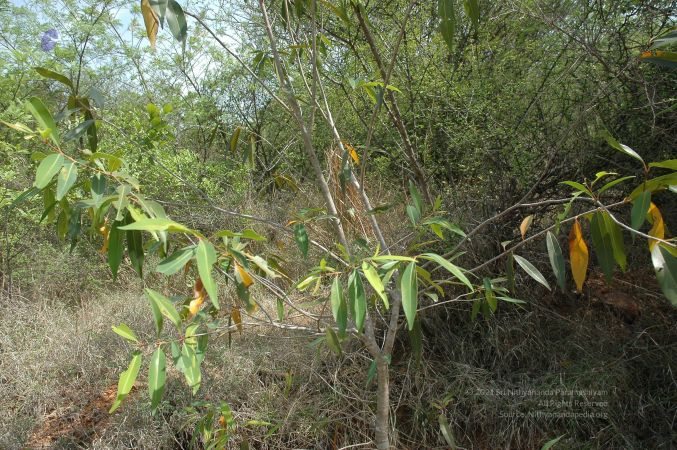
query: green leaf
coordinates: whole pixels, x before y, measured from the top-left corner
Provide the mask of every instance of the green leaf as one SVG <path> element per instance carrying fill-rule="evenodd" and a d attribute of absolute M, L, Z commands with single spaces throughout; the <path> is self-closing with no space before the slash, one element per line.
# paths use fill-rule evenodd
<path fill-rule="evenodd" d="M 403 310 L 408 323 L 408 329 L 413 330 L 418 304 L 418 281 L 416 273 L 416 262 L 410 262 L 402 273 L 400 284 Z"/>
<path fill-rule="evenodd" d="M 620 267 L 622 271 L 625 271 L 627 266 L 627 260 L 622 232 L 619 225 L 614 221 L 608 213 L 604 213 L 603 216 L 605 224 L 606 232 L 609 235 L 612 247 L 614 258 Z"/>
<path fill-rule="evenodd" d="M 70 130 L 62 137 L 65 142 L 73 141 L 78 139 L 86 132 L 87 132 L 90 127 L 95 125 L 95 120 L 91 119 L 90 120 L 86 120 L 77 125 L 76 127 Z"/>
<path fill-rule="evenodd" d="M 556 438 L 548 441 L 541 447 L 541 450 L 549 450 L 562 439 L 565 435 L 562 435 Z"/>
<path fill-rule="evenodd" d="M 409 191 L 411 195 L 413 204 L 417 211 L 419 218 L 423 211 L 423 203 L 422 199 L 418 190 L 414 184 L 410 179 L 409 181 Z"/>
<path fill-rule="evenodd" d="M 595 250 L 598 262 L 604 273 L 607 282 L 610 282 L 613 275 L 615 264 L 613 249 L 610 236 L 607 231 L 605 221 L 602 212 L 597 212 L 592 217 L 590 224 L 591 235 Z"/>
<path fill-rule="evenodd" d="M 217 285 L 212 276 L 212 267 L 217 260 L 216 252 L 213 246 L 210 242 L 203 239 L 200 240 L 197 247 L 195 256 L 197 263 L 199 275 L 208 294 L 216 310 L 220 308 L 217 296 L 218 290 Z"/>
<path fill-rule="evenodd" d="M 55 122 L 49 111 L 38 97 L 31 97 L 25 104 L 28 111 L 33 115 L 41 129 L 47 133 L 52 141 L 56 146 L 59 146 L 59 133 Z"/>
<path fill-rule="evenodd" d="M 530 276 L 535 280 L 544 286 L 550 291 L 550 287 L 547 281 L 540 271 L 534 267 L 531 263 L 522 257 L 517 255 L 513 255 L 515 260 L 527 273 Z"/>
<path fill-rule="evenodd" d="M 417 225 L 416 224 L 420 219 L 420 211 L 415 207 L 417 206 L 413 205 L 409 204 L 410 205 L 406 205 L 406 212 L 412 224 L 413 225 Z"/>
<path fill-rule="evenodd" d="M 154 301 L 150 296 L 147 296 L 150 304 L 156 330 L 157 335 L 160 336 L 163 326 L 163 316 L 158 302 Z"/>
<path fill-rule="evenodd" d="M 450 52 L 453 51 L 455 30 L 456 26 L 455 9 L 454 0 L 438 0 L 438 14 L 440 18 L 440 31 L 445 42 Z"/>
<path fill-rule="evenodd" d="M 562 292 L 566 292 L 566 269 L 563 254 L 557 238 L 549 230 L 546 237 L 547 249 L 552 269 L 556 276 L 558 284 Z"/>
<path fill-rule="evenodd" d="M 585 186 L 580 183 L 572 181 L 564 181 L 559 184 L 564 184 L 574 188 L 577 192 L 581 192 L 586 194 L 591 197 L 594 197 L 593 193 Z"/>
<path fill-rule="evenodd" d="M 143 278 L 143 266 L 144 258 L 143 237 L 141 231 L 137 230 L 128 230 L 126 232 L 127 248 L 129 257 L 132 265 L 140 278 Z M 125 223 L 129 224 L 133 222 L 133 220 L 130 213 L 128 212 L 125 217 Z"/>
<path fill-rule="evenodd" d="M 64 156 L 58 153 L 54 153 L 48 155 L 42 160 L 37 169 L 34 185 L 37 189 L 43 189 L 50 183 L 52 179 L 60 170 L 64 164 Z"/>
<path fill-rule="evenodd" d="M 235 153 L 237 149 L 238 140 L 241 133 L 241 128 L 239 125 L 234 131 L 231 137 L 230 142 L 230 149 L 231 153 Z"/>
<path fill-rule="evenodd" d="M 326 341 L 328 346 L 337 356 L 342 357 L 342 351 L 340 343 L 338 337 L 334 331 L 331 327 L 326 327 Z"/>
<path fill-rule="evenodd" d="M 677 307 L 677 258 L 666 248 L 661 243 L 654 245 L 651 252 L 652 262 L 655 270 L 657 281 L 665 296 L 671 303 L 675 307 Z"/>
<path fill-rule="evenodd" d="M 52 79 L 57 81 L 65 85 L 74 91 L 75 89 L 73 84 L 71 80 L 66 76 L 51 70 L 41 67 L 35 67 L 36 72 L 37 72 L 44 77 Z"/>
<path fill-rule="evenodd" d="M 122 230 L 138 230 L 151 232 L 164 231 L 181 232 L 186 233 L 195 234 L 194 230 L 188 228 L 167 218 L 150 218 L 142 220 L 121 227 Z"/>
<path fill-rule="evenodd" d="M 442 412 L 438 417 L 438 422 L 443 436 L 448 446 L 452 449 L 456 449 L 457 447 L 451 428 L 445 416 Z"/>
<path fill-rule="evenodd" d="M 158 347 L 152 356 L 149 369 L 148 386 L 149 395 L 151 400 L 151 409 L 154 414 L 162 398 L 164 392 L 166 377 L 166 357 L 161 347 Z"/>
<path fill-rule="evenodd" d="M 466 237 L 466 233 L 458 226 L 442 218 L 438 217 L 432 217 L 423 221 L 423 225 L 427 225 L 431 226 L 436 225 L 446 229 L 452 233 L 456 234 L 462 237 Z"/>
<path fill-rule="evenodd" d="M 346 300 L 343 294 L 342 287 L 339 279 L 337 276 L 332 284 L 330 300 L 332 309 L 332 314 L 339 328 L 339 335 L 344 336 L 347 326 L 347 316 L 348 308 Z"/>
<path fill-rule="evenodd" d="M 636 230 L 640 229 L 644 222 L 651 203 L 651 192 L 645 191 L 638 195 L 633 202 L 631 214 L 631 227 Z"/>
<path fill-rule="evenodd" d="M 57 186 L 55 198 L 58 202 L 61 200 L 75 183 L 77 179 L 77 174 L 78 172 L 76 164 L 70 161 L 65 161 L 59 173 L 57 180 Z"/>
<path fill-rule="evenodd" d="M 116 280 L 118 271 L 122 258 L 124 247 L 124 234 L 119 231 L 122 222 L 114 221 L 109 231 L 109 242 L 107 260 L 112 272 L 113 280 Z"/>
<path fill-rule="evenodd" d="M 602 193 L 616 185 L 627 180 L 635 178 L 634 176 L 625 176 L 627 177 L 622 177 L 618 179 L 612 181 L 606 184 L 601 188 L 598 190 L 598 194 L 602 194 Z"/>
<path fill-rule="evenodd" d="M 467 286 L 470 291 L 473 291 L 474 289 L 472 284 L 462 271 L 462 269 L 452 263 L 441 256 L 437 254 L 433 253 L 425 253 L 418 256 L 424 259 L 431 260 L 435 262 L 440 266 L 444 268 L 455 276 L 458 280 L 462 282 Z"/>
<path fill-rule="evenodd" d="M 642 163 L 642 165 L 646 167 L 646 165 L 640 155 L 628 146 L 620 143 L 609 133 L 605 131 L 604 137 L 609 145 L 613 148 L 631 157 L 636 159 Z"/>
<path fill-rule="evenodd" d="M 185 266 L 187 262 L 191 260 L 195 253 L 195 246 L 189 246 L 173 252 L 172 255 L 166 258 L 159 263 L 156 268 L 156 272 L 169 276 L 175 274 Z"/>
<path fill-rule="evenodd" d="M 182 348 L 181 359 L 183 367 L 183 372 L 188 386 L 192 388 L 193 394 L 198 392 L 201 382 L 201 373 L 199 361 L 192 347 L 184 343 Z"/>
<path fill-rule="evenodd" d="M 117 326 L 112 326 L 112 330 L 119 335 L 128 340 L 138 343 L 138 339 L 135 333 L 126 325 L 126 324 L 122 323 Z"/>
<path fill-rule="evenodd" d="M 490 308 L 492 312 L 495 312 L 497 308 L 497 299 L 495 294 L 493 291 L 492 284 L 490 279 L 485 277 L 483 280 L 485 299 Z"/>
<path fill-rule="evenodd" d="M 664 189 L 668 188 L 671 186 L 677 185 L 677 172 L 674 172 L 654 178 L 643 183 L 636 187 L 628 197 L 628 201 L 632 201 L 636 198 L 643 192 L 655 192 Z"/>
<path fill-rule="evenodd" d="M 370 258 L 373 261 L 388 261 L 409 262 L 416 262 L 416 259 L 415 259 L 411 257 L 396 255 L 380 255 L 378 256 L 374 256 Z"/>
<path fill-rule="evenodd" d="M 169 0 L 167 4 L 166 17 L 167 23 L 175 39 L 185 45 L 187 34 L 187 22 L 183 11 L 180 5 L 174 0 Z"/>
<path fill-rule="evenodd" d="M 121 404 L 124 399 L 130 392 L 138 375 L 142 359 L 141 351 L 135 351 L 132 355 L 132 359 L 127 369 L 123 372 L 121 374 L 118 382 L 117 397 L 109 411 L 109 414 L 114 412 Z"/>
<path fill-rule="evenodd" d="M 168 0 L 150 0 L 149 4 L 158 17 L 160 26 L 162 27 L 164 23 Z"/>
<path fill-rule="evenodd" d="M 307 232 L 305 226 L 301 223 L 296 223 L 293 228 L 295 240 L 304 257 L 307 257 L 308 253 L 309 244 L 309 240 Z"/>
<path fill-rule="evenodd" d="M 363 327 L 366 314 L 366 297 L 362 281 L 358 271 L 354 269 L 349 276 L 348 287 L 349 307 L 358 332 L 362 332 Z"/>
<path fill-rule="evenodd" d="M 474 28 L 477 30 L 479 25 L 480 13 L 480 8 L 478 0 L 464 0 L 464 9 L 466 14 L 471 20 Z"/>
<path fill-rule="evenodd" d="M 672 170 L 677 170 L 677 159 L 670 159 L 672 160 L 667 160 L 660 162 L 655 162 L 649 163 L 648 167 L 664 168 Z"/>
<path fill-rule="evenodd" d="M 382 300 L 386 309 L 389 309 L 389 302 L 386 294 L 384 285 L 375 268 L 370 264 L 366 262 L 363 262 L 362 267 L 363 272 L 367 280 L 377 294 Z"/>
<path fill-rule="evenodd" d="M 130 194 L 131 190 L 131 186 L 124 184 L 117 187 L 118 194 L 117 199 L 114 204 L 117 211 L 115 219 L 117 221 L 121 221 L 124 219 L 125 211 L 129 203 L 128 195 Z M 121 227 L 121 229 L 127 229 L 122 227 Z"/>
<path fill-rule="evenodd" d="M 175 326 L 179 331 L 181 328 L 181 324 L 182 322 L 180 316 L 172 302 L 160 293 L 147 287 L 144 291 L 147 297 L 162 315 L 168 318 Z M 157 326 L 157 318 L 156 320 L 156 328 Z"/>

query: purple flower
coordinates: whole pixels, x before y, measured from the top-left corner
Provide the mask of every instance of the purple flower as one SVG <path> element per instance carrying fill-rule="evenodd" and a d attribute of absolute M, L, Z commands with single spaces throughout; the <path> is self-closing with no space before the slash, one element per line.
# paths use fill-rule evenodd
<path fill-rule="evenodd" d="M 43 33 L 41 40 L 41 48 L 46 52 L 53 50 L 57 43 L 59 39 L 59 34 L 57 30 L 53 29 L 49 29 Z"/>

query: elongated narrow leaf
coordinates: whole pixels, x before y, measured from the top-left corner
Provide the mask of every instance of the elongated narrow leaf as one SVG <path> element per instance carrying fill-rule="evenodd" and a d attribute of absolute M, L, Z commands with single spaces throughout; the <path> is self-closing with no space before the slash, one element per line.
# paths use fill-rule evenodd
<path fill-rule="evenodd" d="M 114 221 L 111 226 L 108 237 L 108 251 L 107 260 L 113 276 L 113 280 L 116 280 L 119 267 L 121 262 L 124 249 L 124 234 L 119 230 L 123 222 Z"/>
<path fill-rule="evenodd" d="M 670 188 L 668 187 L 677 185 L 677 172 L 671 173 L 654 178 L 638 185 L 627 198 L 627 200 L 632 201 L 643 192 L 654 192 Z"/>
<path fill-rule="evenodd" d="M 677 171 L 677 159 L 670 159 L 672 160 L 667 160 L 660 162 L 655 162 L 649 163 L 649 167 L 663 168 L 672 170 Z"/>
<path fill-rule="evenodd" d="M 156 330 L 158 337 L 161 333 L 163 328 L 163 315 L 158 302 L 152 299 L 150 296 L 146 295 L 147 298 L 150 304 Z"/>
<path fill-rule="evenodd" d="M 176 251 L 170 256 L 159 263 L 156 268 L 156 272 L 158 272 L 168 276 L 176 273 L 180 270 L 191 260 L 195 253 L 195 246 L 189 246 Z"/>
<path fill-rule="evenodd" d="M 647 166 L 646 165 L 640 155 L 628 146 L 620 143 L 613 137 L 607 132 L 604 137 L 609 145 L 613 148 L 641 162 L 643 166 Z"/>
<path fill-rule="evenodd" d="M 74 128 L 70 130 L 62 137 L 65 142 L 73 141 L 78 139 L 87 132 L 90 127 L 95 126 L 95 120 L 85 120 L 79 124 Z"/>
<path fill-rule="evenodd" d="M 295 224 L 293 229 L 294 233 L 294 237 L 296 242 L 304 257 L 307 257 L 308 253 L 309 245 L 309 240 L 307 232 L 305 226 L 301 223 Z"/>
<path fill-rule="evenodd" d="M 231 137 L 230 142 L 230 149 L 231 153 L 236 153 L 237 149 L 237 146 L 241 132 L 242 129 L 239 125 L 238 127 L 236 127 Z"/>
<path fill-rule="evenodd" d="M 184 375 L 188 386 L 192 388 L 193 394 L 198 392 L 201 382 L 201 373 L 199 361 L 192 347 L 184 343 L 182 350 L 181 357 Z"/>
<path fill-rule="evenodd" d="M 37 189 L 43 189 L 49 184 L 54 176 L 60 171 L 64 164 L 64 159 L 63 155 L 56 153 L 47 156 L 42 160 L 37 169 L 34 185 Z"/>
<path fill-rule="evenodd" d="M 57 185 L 55 197 L 57 201 L 61 200 L 75 183 L 77 179 L 77 174 L 78 172 L 76 164 L 70 161 L 65 161 L 58 175 L 57 180 Z"/>
<path fill-rule="evenodd" d="M 480 16 L 480 11 L 479 0 L 464 0 L 464 9 L 466 14 L 471 20 L 473 26 L 476 30 L 478 28 Z"/>
<path fill-rule="evenodd" d="M 456 30 L 455 3 L 453 0 L 438 0 L 438 13 L 440 20 L 440 32 L 450 52 L 453 51 L 455 30 Z"/>
<path fill-rule="evenodd" d="M 383 283 L 376 270 L 372 265 L 366 262 L 363 262 L 362 267 L 363 272 L 369 283 L 377 294 L 382 300 L 386 309 L 390 308 L 389 307 L 389 302 L 385 290 Z"/>
<path fill-rule="evenodd" d="M 556 438 L 555 438 L 548 441 L 542 446 L 540 450 L 549 450 L 555 446 L 565 435 L 562 435 Z"/>
<path fill-rule="evenodd" d="M 528 275 L 541 284 L 549 290 L 551 289 L 547 281 L 540 271 L 535 267 L 526 259 L 518 255 L 514 255 L 515 260 L 525 271 Z"/>
<path fill-rule="evenodd" d="M 138 343 L 138 339 L 135 333 L 126 325 L 126 324 L 122 323 L 117 326 L 112 326 L 112 330 L 117 334 L 130 341 Z"/>
<path fill-rule="evenodd" d="M 455 276 L 458 280 L 462 282 L 467 286 L 470 291 L 473 291 L 474 289 L 472 284 L 460 268 L 441 256 L 437 254 L 433 253 L 425 253 L 419 256 L 425 259 L 432 260 Z"/>
<path fill-rule="evenodd" d="M 622 271 L 625 271 L 627 266 L 627 259 L 625 251 L 625 246 L 622 232 L 620 227 L 612 218 L 610 214 L 604 213 L 603 218 L 604 216 L 605 227 L 610 239 L 613 251 L 614 258 L 616 262 L 620 267 Z"/>
<path fill-rule="evenodd" d="M 342 351 L 341 347 L 340 342 L 337 335 L 331 327 L 326 327 L 326 341 L 328 346 L 337 356 L 342 357 Z"/>
<path fill-rule="evenodd" d="M 151 409 L 154 414 L 162 398 L 164 391 L 166 379 L 166 357 L 164 352 L 159 346 L 152 356 L 149 368 L 148 387 L 149 394 L 151 401 Z"/>
<path fill-rule="evenodd" d="M 174 0 L 169 0 L 167 4 L 166 19 L 168 25 L 175 39 L 185 45 L 187 34 L 187 22 L 183 11 L 180 5 Z"/>
<path fill-rule="evenodd" d="M 49 137 L 56 146 L 59 146 L 60 142 L 58 130 L 55 122 L 49 111 L 38 97 L 31 97 L 26 103 L 26 108 L 34 117 L 40 128 L 49 135 Z"/>
<path fill-rule="evenodd" d="M 201 239 L 198 244 L 195 257 L 197 262 L 198 270 L 200 277 L 213 305 L 217 309 L 219 309 L 219 304 L 217 296 L 217 285 L 212 275 L 212 267 L 217 260 L 216 252 L 212 244 L 208 241 Z"/>
<path fill-rule="evenodd" d="M 123 372 L 121 374 L 118 382 L 117 397 L 110 409 L 108 413 L 113 413 L 121 404 L 131 390 L 138 375 L 142 360 L 141 352 L 135 351 L 132 355 L 132 359 L 127 369 Z"/>
<path fill-rule="evenodd" d="M 582 292 L 582 288 L 586 278 L 589 255 L 588 247 L 583 238 L 580 223 L 576 218 L 569 235 L 569 249 L 571 269 L 577 288 L 577 292 Z"/>
<path fill-rule="evenodd" d="M 348 286 L 349 307 L 356 327 L 359 332 L 362 331 L 366 314 L 366 297 L 362 281 L 358 271 L 354 270 L 349 277 Z"/>
<path fill-rule="evenodd" d="M 455 440 L 450 426 L 447 420 L 445 415 L 442 413 L 438 415 L 438 420 L 441 432 L 448 446 L 452 449 L 456 449 L 457 445 Z"/>
<path fill-rule="evenodd" d="M 152 8 L 149 0 L 141 0 L 141 10 L 144 21 L 145 26 L 147 35 L 152 49 L 155 49 L 157 34 L 159 29 L 160 21 L 159 17 L 156 11 Z"/>
<path fill-rule="evenodd" d="M 420 194 L 414 183 L 410 179 L 409 184 L 409 189 L 412 199 L 413 204 L 417 211 L 419 218 L 423 212 L 423 202 Z"/>
<path fill-rule="evenodd" d="M 564 293 L 566 290 L 566 271 L 565 264 L 561 248 L 557 239 L 549 230 L 546 237 L 547 250 L 552 269 L 556 276 L 558 284 Z"/>
<path fill-rule="evenodd" d="M 415 262 L 410 262 L 402 273 L 400 285 L 402 298 L 402 305 L 408 324 L 408 329 L 413 330 L 418 304 L 418 282 Z"/>
<path fill-rule="evenodd" d="M 143 236 L 141 231 L 137 230 L 128 230 L 126 233 L 126 238 L 128 254 L 132 265 L 140 278 L 143 278 L 144 248 L 143 247 Z M 133 220 L 130 213 L 128 212 L 125 217 L 125 224 L 129 224 L 133 222 Z"/>
<path fill-rule="evenodd" d="M 64 75 L 54 71 L 41 67 L 35 67 L 36 72 L 37 72 L 44 77 L 52 79 L 57 81 L 67 86 L 72 90 L 74 90 L 74 86 L 72 82 L 69 78 Z"/>
<path fill-rule="evenodd" d="M 344 335 L 347 327 L 347 303 L 343 294 L 342 287 L 339 279 L 337 276 L 333 282 L 331 290 L 331 295 L 330 299 L 333 317 L 337 324 L 339 329 L 339 333 L 342 337 Z"/>
<path fill-rule="evenodd" d="M 533 215 L 529 215 L 523 219 L 520 225 L 520 231 L 522 239 L 524 239 L 528 230 L 530 227 L 533 221 L 534 216 Z"/>
<path fill-rule="evenodd" d="M 605 221 L 603 216 L 604 212 L 596 212 L 593 216 L 590 222 L 590 230 L 597 260 L 604 273 L 607 282 L 610 282 L 612 277 L 615 264 L 612 245 L 610 237 L 606 230 Z"/>
<path fill-rule="evenodd" d="M 644 222 L 651 203 L 651 192 L 647 191 L 638 195 L 633 202 L 631 214 L 631 227 L 636 230 L 640 229 Z"/>
<path fill-rule="evenodd" d="M 490 279 L 485 277 L 483 280 L 484 292 L 485 296 L 485 300 L 492 312 L 495 312 L 497 308 L 497 299 L 495 293 L 493 292 L 493 288 Z"/>
<path fill-rule="evenodd" d="M 660 239 L 664 239 L 665 235 L 665 226 L 661 212 L 655 204 L 651 201 L 649 209 L 647 214 L 651 219 L 652 224 L 652 228 L 648 231 L 649 236 Z M 649 241 L 649 249 L 653 250 L 654 246 L 659 242 L 651 238 Z"/>
<path fill-rule="evenodd" d="M 136 230 L 152 232 L 163 231 L 168 231 L 188 233 L 194 234 L 194 231 L 167 218 L 147 218 L 149 219 L 140 220 L 120 228 L 123 230 Z"/>
<path fill-rule="evenodd" d="M 605 184 L 603 187 L 598 190 L 598 195 L 610 189 L 618 184 L 628 180 L 631 179 L 636 178 L 633 176 L 625 176 L 627 177 L 622 177 Z"/>
<path fill-rule="evenodd" d="M 662 244 L 654 246 L 651 251 L 652 261 L 655 271 L 658 283 L 662 290 L 665 296 L 671 303 L 675 307 L 677 307 L 677 258 Z"/>
<path fill-rule="evenodd" d="M 148 299 L 155 305 L 162 315 L 166 317 L 180 330 L 182 322 L 180 316 L 172 302 L 160 293 L 149 288 L 144 290 Z"/>

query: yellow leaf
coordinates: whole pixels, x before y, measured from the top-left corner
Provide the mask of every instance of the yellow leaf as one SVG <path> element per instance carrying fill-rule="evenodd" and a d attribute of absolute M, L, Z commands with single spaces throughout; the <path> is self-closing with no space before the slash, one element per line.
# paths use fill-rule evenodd
<path fill-rule="evenodd" d="M 253 284 L 253 280 L 250 274 L 236 261 L 235 262 L 235 268 L 238 274 L 240 279 L 245 287 L 246 288 L 247 288 Z"/>
<path fill-rule="evenodd" d="M 238 330 L 241 334 L 243 328 L 242 327 L 242 323 L 241 314 L 239 308 L 232 308 L 231 311 L 231 317 L 232 321 L 236 324 Z"/>
<path fill-rule="evenodd" d="M 532 215 L 528 215 L 530 216 L 525 217 L 521 223 L 520 226 L 520 230 L 522 239 L 524 239 L 527 232 L 531 225 L 533 221 L 534 216 Z"/>
<path fill-rule="evenodd" d="M 201 297 L 196 298 L 190 302 L 189 307 L 189 311 L 192 317 L 193 316 L 194 316 L 199 312 L 200 308 L 204 301 L 204 296 L 199 296 Z"/>
<path fill-rule="evenodd" d="M 150 0 L 141 0 L 141 9 L 147 33 L 152 49 L 155 49 L 155 44 L 159 26 L 159 19 L 157 15 L 150 5 Z"/>
<path fill-rule="evenodd" d="M 346 149 L 356 165 L 359 165 L 359 157 L 357 152 L 355 148 L 347 142 L 346 141 L 342 141 L 342 143 Z"/>
<path fill-rule="evenodd" d="M 664 239 L 665 235 L 665 226 L 662 215 L 659 210 L 653 202 L 651 202 L 649 209 L 647 213 L 650 217 L 651 221 L 653 225 L 648 234 L 653 237 L 660 239 Z M 658 241 L 651 239 L 649 242 L 649 249 L 653 251 L 653 248 Z"/>
<path fill-rule="evenodd" d="M 583 238 L 581 228 L 578 219 L 575 220 L 569 236 L 569 244 L 571 268 L 578 292 L 581 292 L 586 278 L 589 256 L 588 248 Z"/>
<path fill-rule="evenodd" d="M 105 225 L 99 229 L 99 233 L 104 237 L 104 241 L 102 246 L 100 250 L 99 249 L 100 253 L 105 254 L 108 252 L 109 242 L 109 232 L 108 227 Z"/>

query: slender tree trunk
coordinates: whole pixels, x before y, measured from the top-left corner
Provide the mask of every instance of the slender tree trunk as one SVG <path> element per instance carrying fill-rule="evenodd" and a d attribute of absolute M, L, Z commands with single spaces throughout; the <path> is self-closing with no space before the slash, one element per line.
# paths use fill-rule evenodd
<path fill-rule="evenodd" d="M 389 368 L 388 363 L 385 357 L 382 355 L 377 358 L 377 402 L 375 426 L 375 434 L 376 448 L 379 450 L 389 450 L 393 448 L 390 441 L 390 423 L 389 419 L 390 415 L 389 381 Z"/>

